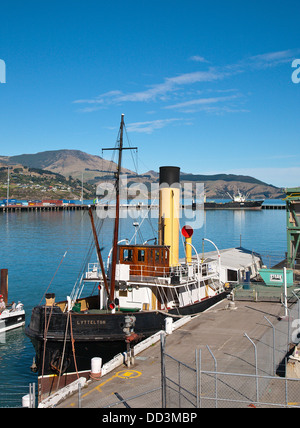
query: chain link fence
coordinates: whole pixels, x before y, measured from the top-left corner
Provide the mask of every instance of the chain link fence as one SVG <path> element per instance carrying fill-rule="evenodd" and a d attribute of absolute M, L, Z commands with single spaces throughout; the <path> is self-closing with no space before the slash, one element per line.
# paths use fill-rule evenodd
<path fill-rule="evenodd" d="M 284 377 L 251 374 L 229 373 L 214 371 L 202 370 L 200 364 L 197 368 L 190 367 L 184 364 L 170 356 L 166 354 L 164 356 L 167 369 L 162 388 L 162 408 L 234 408 L 257 407 L 263 408 L 276 407 L 300 407 L 300 379 L 291 379 Z M 174 374 L 177 370 L 176 376 L 167 374 L 170 372 Z"/>
<path fill-rule="evenodd" d="M 81 394 L 78 395 L 78 407 L 125 408 L 156 408 L 167 409 L 171 408 L 182 409 L 211 408 L 245 408 L 249 407 L 270 408 L 300 408 L 300 378 L 287 377 L 288 361 L 291 353 L 295 346 L 295 338 L 300 337 L 299 298 L 298 302 L 291 307 L 287 308 L 287 315 L 282 317 L 280 321 L 274 319 L 264 311 L 257 322 L 265 324 L 266 328 L 264 335 L 258 339 L 249 337 L 246 332 L 240 336 L 240 353 L 236 355 L 229 353 L 216 358 L 213 352 L 208 345 L 203 344 L 202 348 L 194 350 L 194 357 L 187 349 L 187 363 L 166 352 L 166 336 L 163 332 L 160 337 L 160 371 L 152 382 L 139 385 L 138 389 L 125 389 L 113 395 L 102 397 L 100 402 L 98 397 L 94 403 L 89 399 L 81 400 Z M 294 323 L 296 320 L 296 328 L 296 335 Z"/>
<path fill-rule="evenodd" d="M 292 310 L 288 309 L 288 317 L 275 325 L 264 315 L 263 317 L 268 323 L 270 327 L 260 340 L 255 342 L 245 333 L 241 339 L 249 340 L 253 348 L 253 353 L 248 350 L 242 358 L 245 360 L 245 373 L 226 372 L 219 370 L 217 360 L 208 345 L 204 349 L 195 351 L 195 366 L 188 365 L 165 353 L 165 338 L 161 337 L 162 345 L 161 357 L 162 361 L 162 408 L 195 408 L 242 407 L 300 407 L 300 379 L 286 377 L 286 371 L 288 358 L 294 347 L 291 339 L 293 334 L 293 321 L 297 319 L 299 308 L 296 304 Z M 212 359 L 209 365 L 207 355 Z M 205 364 L 203 357 L 206 352 Z M 234 363 L 231 370 L 234 371 Z"/>

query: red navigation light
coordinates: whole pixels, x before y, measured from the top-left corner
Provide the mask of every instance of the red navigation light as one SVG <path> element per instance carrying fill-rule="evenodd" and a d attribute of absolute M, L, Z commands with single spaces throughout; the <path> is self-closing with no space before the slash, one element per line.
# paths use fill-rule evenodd
<path fill-rule="evenodd" d="M 186 238 L 191 238 L 193 234 L 193 228 L 191 226 L 187 225 L 183 226 L 183 227 L 181 231 L 182 235 Z"/>
<path fill-rule="evenodd" d="M 111 310 L 115 309 L 115 304 L 112 302 L 111 301 L 108 305 L 109 309 Z"/>

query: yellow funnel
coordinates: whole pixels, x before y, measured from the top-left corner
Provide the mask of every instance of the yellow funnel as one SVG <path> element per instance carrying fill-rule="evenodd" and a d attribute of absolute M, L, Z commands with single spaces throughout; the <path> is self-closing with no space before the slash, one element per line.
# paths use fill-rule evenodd
<path fill-rule="evenodd" d="M 163 166 L 165 167 L 160 167 L 159 190 L 159 245 L 170 246 L 170 266 L 176 266 L 179 262 L 179 227 L 180 205 L 180 167 Z"/>

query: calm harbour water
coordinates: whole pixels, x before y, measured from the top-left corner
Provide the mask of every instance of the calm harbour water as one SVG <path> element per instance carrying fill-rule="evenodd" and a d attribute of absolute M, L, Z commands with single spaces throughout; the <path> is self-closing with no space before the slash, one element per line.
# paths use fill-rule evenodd
<path fill-rule="evenodd" d="M 49 285 L 48 292 L 55 292 L 57 300 L 63 300 L 69 295 L 87 260 L 86 255 L 91 252 L 91 262 L 96 260 L 88 212 L 65 211 L 67 212 L 56 212 L 4 213 L 0 215 L 0 268 L 7 268 L 9 273 L 8 301 L 22 301 L 26 311 L 26 326 L 29 322 L 32 308 L 40 302 Z M 242 246 L 250 250 L 273 256 L 272 261 L 282 260 L 286 249 L 286 214 L 284 210 L 236 211 L 224 210 L 218 211 L 212 210 L 200 214 L 196 220 L 190 217 L 196 214 L 188 210 L 180 221 L 181 227 L 185 224 L 194 224 L 193 244 L 201 254 L 202 250 L 202 238 L 209 238 L 221 249 Z M 23 327 L 6 333 L 4 340 L 0 340 L 0 369 L 3 376 L 2 383 L 9 385 L 27 385 L 31 382 L 37 382 L 37 376 L 29 370 L 34 356 L 34 349 L 29 339 L 25 335 Z M 137 234 L 135 242 L 140 243 L 157 236 L 157 219 L 155 213 L 143 220 L 146 213 L 142 209 L 136 219 L 129 216 L 121 220 L 120 231 L 120 238 L 132 239 L 135 229 L 132 222 L 138 221 L 141 225 L 142 234 Z M 109 219 L 104 224 L 99 234 L 100 245 L 103 249 L 103 258 L 105 263 L 111 247 L 113 219 Z M 7 401 L 4 386 L 0 387 L 0 407 L 9 406 L 20 406 L 22 402 Z M 205 251 L 213 251 L 214 247 L 205 241 Z M 180 257 L 184 257 L 184 250 L 181 244 Z"/>

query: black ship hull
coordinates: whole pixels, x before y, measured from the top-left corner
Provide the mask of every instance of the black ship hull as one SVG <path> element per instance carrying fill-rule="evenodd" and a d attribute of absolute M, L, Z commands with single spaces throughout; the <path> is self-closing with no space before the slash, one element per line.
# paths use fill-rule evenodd
<path fill-rule="evenodd" d="M 204 208 L 205 210 L 210 209 L 225 209 L 246 210 L 256 210 L 261 209 L 264 200 L 252 200 L 254 201 L 236 202 L 238 201 L 220 202 L 205 202 L 204 204 Z"/>
<path fill-rule="evenodd" d="M 74 373 L 90 373 L 91 367 L 91 358 L 101 356 L 103 364 L 109 361 L 117 354 L 126 351 L 127 345 L 125 341 L 126 336 L 123 330 L 125 325 L 125 316 L 130 314 L 136 317 L 134 331 L 138 336 L 138 342 L 165 328 L 165 318 L 171 315 L 176 320 L 176 316 L 193 315 L 204 311 L 225 298 L 228 293 L 227 291 L 205 299 L 200 302 L 180 308 L 171 309 L 167 312 L 159 311 L 148 311 L 129 313 L 116 312 L 115 314 L 107 313 L 89 313 L 63 312 L 57 307 L 38 306 L 33 309 L 30 324 L 26 328 L 25 333 L 31 340 L 36 352 L 36 367 L 39 377 L 46 377 L 50 375 L 51 380 L 42 392 L 49 394 L 54 384 L 53 377 L 58 377 L 69 373 L 74 375 L 68 378 L 75 380 Z"/>

